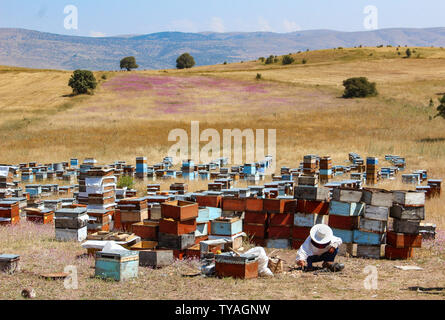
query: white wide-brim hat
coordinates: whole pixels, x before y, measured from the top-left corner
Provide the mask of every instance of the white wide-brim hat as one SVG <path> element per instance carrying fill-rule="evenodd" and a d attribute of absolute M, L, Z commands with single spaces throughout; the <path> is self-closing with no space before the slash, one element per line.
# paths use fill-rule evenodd
<path fill-rule="evenodd" d="M 332 241 L 333 233 L 332 229 L 328 226 L 324 224 L 318 224 L 313 227 L 312 228 L 310 232 L 311 239 L 318 244 L 322 245 L 330 243 Z"/>

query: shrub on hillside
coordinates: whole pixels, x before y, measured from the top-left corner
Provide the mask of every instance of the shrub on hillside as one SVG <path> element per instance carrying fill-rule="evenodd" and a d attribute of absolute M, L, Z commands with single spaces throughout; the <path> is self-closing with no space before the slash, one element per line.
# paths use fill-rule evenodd
<path fill-rule="evenodd" d="M 135 69 L 139 67 L 136 63 L 136 61 L 135 57 L 131 56 L 130 57 L 126 57 L 121 60 L 120 63 L 120 68 L 123 69 L 127 69 L 127 71 L 131 71 L 131 69 Z"/>
<path fill-rule="evenodd" d="M 257 73 L 256 78 L 256 80 L 261 80 L 262 78 L 262 74 L 261 73 Z"/>
<path fill-rule="evenodd" d="M 362 98 L 366 97 L 375 96 L 378 94 L 376 87 L 376 83 L 370 83 L 366 77 L 357 77 L 355 78 L 350 78 L 344 81 L 343 85 L 345 89 L 343 96 L 343 98 Z"/>
<path fill-rule="evenodd" d="M 192 68 L 194 65 L 195 67 L 195 61 L 193 57 L 189 53 L 185 53 L 183 54 L 177 58 L 176 63 L 176 64 L 177 69 L 181 69 Z"/>
<path fill-rule="evenodd" d="M 133 189 L 134 185 L 134 180 L 132 177 L 128 176 L 121 176 L 118 181 L 117 186 L 117 188 L 122 188 L 126 187 L 129 189 Z"/>
<path fill-rule="evenodd" d="M 272 55 L 271 55 L 266 59 L 265 64 L 272 64 L 274 61 L 275 57 Z"/>
<path fill-rule="evenodd" d="M 306 64 L 307 63 L 307 59 L 304 58 L 302 61 L 302 64 Z"/>
<path fill-rule="evenodd" d="M 437 108 L 437 113 L 434 118 L 439 117 L 441 117 L 445 119 L 445 94 L 443 97 L 439 99 L 440 104 L 439 105 Z"/>
<path fill-rule="evenodd" d="M 85 94 L 91 92 L 91 90 L 93 90 L 97 87 L 97 83 L 96 79 L 94 75 L 91 71 L 85 70 L 75 70 L 69 81 L 68 85 L 73 89 L 73 93 L 76 94 Z"/>
<path fill-rule="evenodd" d="M 292 56 L 288 55 L 284 55 L 286 56 L 283 56 L 282 63 L 283 65 L 287 65 L 292 64 L 295 60 Z"/>

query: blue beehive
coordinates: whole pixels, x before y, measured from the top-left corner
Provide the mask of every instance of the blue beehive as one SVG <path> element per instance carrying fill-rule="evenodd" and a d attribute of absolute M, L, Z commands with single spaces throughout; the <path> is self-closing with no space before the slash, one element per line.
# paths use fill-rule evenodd
<path fill-rule="evenodd" d="M 256 174 L 256 168 L 255 164 L 245 164 L 243 168 L 243 173 L 245 174 L 252 175 Z"/>
<path fill-rule="evenodd" d="M 199 207 L 197 222 L 200 223 L 208 222 L 216 219 L 220 218 L 222 214 L 222 210 L 221 208 L 209 207 L 201 207 L 200 209 Z"/>
<path fill-rule="evenodd" d="M 236 219 L 218 220 L 213 220 L 211 223 L 211 234 L 213 235 L 226 236 L 232 236 L 242 232 L 243 230 L 243 221 L 240 219 L 234 218 Z"/>
<path fill-rule="evenodd" d="M 108 279 L 113 279 L 117 281 L 123 281 L 134 278 L 137 278 L 138 274 L 139 258 L 139 251 L 122 251 L 118 252 L 116 251 L 112 253 L 100 252 L 96 252 L 95 271 L 95 276 L 98 277 Z"/>
<path fill-rule="evenodd" d="M 42 193 L 42 189 L 41 185 L 26 185 L 26 192 L 30 194 L 30 196 L 37 196 L 41 194 Z"/>
<path fill-rule="evenodd" d="M 330 203 L 329 212 L 331 215 L 348 216 L 360 216 L 362 212 L 364 207 L 364 203 L 353 203 L 337 201 L 332 200 Z"/>
<path fill-rule="evenodd" d="M 354 230 L 353 235 L 353 242 L 358 244 L 367 245 L 379 245 L 383 243 L 384 239 L 384 234 L 375 233 L 371 232 L 367 232 L 359 230 Z"/>
<path fill-rule="evenodd" d="M 332 229 L 334 236 L 338 237 L 342 239 L 343 243 L 352 243 L 354 238 L 353 235 L 353 230 L 347 230 L 332 228 Z"/>
<path fill-rule="evenodd" d="M 70 160 L 70 166 L 73 167 L 78 167 L 79 163 L 78 159 L 73 158 L 73 159 Z"/>
<path fill-rule="evenodd" d="M 366 164 L 369 165 L 378 165 L 378 158 L 372 157 L 367 157 Z"/>

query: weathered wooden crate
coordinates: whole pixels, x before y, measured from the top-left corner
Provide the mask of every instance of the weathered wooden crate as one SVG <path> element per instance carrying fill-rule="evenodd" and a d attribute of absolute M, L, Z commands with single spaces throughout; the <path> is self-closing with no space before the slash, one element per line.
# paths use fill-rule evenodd
<path fill-rule="evenodd" d="M 389 217 L 389 213 L 390 211 L 388 207 L 381 207 L 369 205 L 365 205 L 363 216 L 364 218 L 369 219 L 383 221 L 387 221 Z"/>
<path fill-rule="evenodd" d="M 397 233 L 414 234 L 418 234 L 419 232 L 420 220 L 404 220 L 394 219 L 393 222 L 393 231 Z"/>
<path fill-rule="evenodd" d="M 331 201 L 329 211 L 330 215 L 351 216 L 359 216 L 361 215 L 363 210 L 364 210 L 364 204 L 362 203 L 352 203 L 336 201 Z"/>
<path fill-rule="evenodd" d="M 346 202 L 360 202 L 362 198 L 362 190 L 353 189 L 349 188 L 334 188 L 332 192 L 332 196 L 333 200 L 337 201 Z"/>
<path fill-rule="evenodd" d="M 297 186 L 295 189 L 294 194 L 294 198 L 298 200 L 308 200 L 321 201 L 325 201 L 329 200 L 329 190 L 325 188 L 320 187 L 302 186 Z"/>
<path fill-rule="evenodd" d="M 365 218 L 361 218 L 360 221 L 359 225 L 359 229 L 364 231 L 371 232 L 382 233 L 386 232 L 387 228 L 387 221 L 375 220 Z"/>
<path fill-rule="evenodd" d="M 425 193 L 423 192 L 409 191 L 393 191 L 394 201 L 396 203 L 400 204 L 404 206 L 423 206 L 425 203 Z"/>
<path fill-rule="evenodd" d="M 293 224 L 294 226 L 305 227 L 312 227 L 317 224 L 328 224 L 328 216 L 324 215 L 313 214 L 295 213 L 294 216 Z"/>
<path fill-rule="evenodd" d="M 7 254 L 1 254 L 0 257 L 0 271 L 4 273 L 10 274 L 14 274 L 15 272 L 19 271 L 19 265 L 20 257 L 19 255 Z"/>
<path fill-rule="evenodd" d="M 425 209 L 423 206 L 417 207 L 405 207 L 397 204 L 390 208 L 390 216 L 393 218 L 401 220 L 424 220 L 425 218 Z"/>
<path fill-rule="evenodd" d="M 160 232 L 159 235 L 159 240 L 158 247 L 161 248 L 176 250 L 183 250 L 194 245 L 195 243 L 195 236 L 194 232 L 189 234 L 180 235 L 176 235 L 166 234 Z"/>
<path fill-rule="evenodd" d="M 390 191 L 384 190 L 382 189 L 367 188 L 363 189 L 363 194 L 362 201 L 369 205 L 380 207 L 391 207 L 393 203 L 393 193 Z"/>
<path fill-rule="evenodd" d="M 199 208 L 197 203 L 190 202 L 186 201 L 180 201 L 176 200 L 178 201 L 167 202 L 161 203 L 161 212 L 163 218 L 170 218 L 179 221 L 184 221 L 197 218 L 198 216 L 198 210 Z"/>
<path fill-rule="evenodd" d="M 117 281 L 123 281 L 138 277 L 139 255 L 139 251 L 124 251 L 121 253 L 110 253 L 98 252 L 96 253 L 95 270 L 95 276 L 98 277 L 108 279 L 113 279 Z"/>
<path fill-rule="evenodd" d="M 222 214 L 222 210 L 220 208 L 212 207 L 200 207 L 198 212 L 198 216 L 197 221 L 199 223 L 203 222 L 207 222 L 220 218 Z"/>
<path fill-rule="evenodd" d="M 386 244 L 385 249 L 385 258 L 393 260 L 406 260 L 413 257 L 413 253 L 414 251 L 412 247 L 400 248 L 396 248 Z"/>
<path fill-rule="evenodd" d="M 255 212 L 263 212 L 263 199 L 259 198 L 247 198 L 246 201 L 246 211 Z"/>
<path fill-rule="evenodd" d="M 323 201 L 302 200 L 298 200 L 296 212 L 305 213 L 319 214 L 324 215 L 328 215 L 329 213 L 329 202 Z"/>
<path fill-rule="evenodd" d="M 57 241 L 71 241 L 80 242 L 86 239 L 88 235 L 87 225 L 85 227 L 77 229 L 64 229 L 56 228 L 55 231 L 55 237 Z"/>
<path fill-rule="evenodd" d="M 227 219 L 225 220 L 221 219 L 213 220 L 211 223 L 211 231 L 212 235 L 232 236 L 243 231 L 243 222 L 241 219 L 237 218 L 232 218 L 234 219 Z"/>
<path fill-rule="evenodd" d="M 354 257 L 373 259 L 379 259 L 385 256 L 385 245 L 367 245 L 355 244 L 355 243 L 347 246 L 347 250 L 346 248 L 347 253 Z"/>
<path fill-rule="evenodd" d="M 234 256 L 229 253 L 224 254 L 216 255 L 215 264 L 215 272 L 218 277 L 230 277 L 242 279 L 249 279 L 258 277 L 258 258 L 255 256 Z"/>
<path fill-rule="evenodd" d="M 380 245 L 384 243 L 385 241 L 385 234 L 383 233 L 378 233 L 370 232 L 359 230 L 354 230 L 353 233 L 353 242 L 358 244 L 367 245 Z"/>
<path fill-rule="evenodd" d="M 332 228 L 347 230 L 352 230 L 360 228 L 359 227 L 360 216 L 348 216 L 330 215 L 329 217 L 329 221 L 328 225 Z"/>
<path fill-rule="evenodd" d="M 354 231 L 352 230 L 347 230 L 332 228 L 332 229 L 334 236 L 338 237 L 342 239 L 343 243 L 353 243 L 354 241 Z"/>
<path fill-rule="evenodd" d="M 177 221 L 168 219 L 162 219 L 159 223 L 159 232 L 161 233 L 175 235 L 182 235 L 194 232 L 196 231 L 197 224 L 196 219 L 184 221 Z"/>
<path fill-rule="evenodd" d="M 394 248 L 405 248 L 409 247 L 420 248 L 422 245 L 422 235 L 420 234 L 415 234 L 413 235 L 393 232 L 389 231 L 388 233 L 387 231 L 387 244 L 393 247 Z"/>

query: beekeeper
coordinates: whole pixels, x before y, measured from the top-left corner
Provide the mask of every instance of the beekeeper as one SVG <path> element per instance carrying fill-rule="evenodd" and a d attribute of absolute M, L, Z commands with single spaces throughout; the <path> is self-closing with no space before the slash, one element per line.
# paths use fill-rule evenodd
<path fill-rule="evenodd" d="M 297 259 L 297 265 L 303 268 L 303 270 L 309 271 L 313 270 L 313 263 L 319 262 L 323 262 L 323 268 L 329 269 L 331 271 L 336 272 L 344 269 L 344 264 L 334 263 L 340 245 L 342 244 L 342 239 L 334 236 L 332 230 L 329 226 L 322 224 L 318 224 L 313 227 L 310 232 L 310 236 L 305 241 L 298 251 L 296 261 Z"/>

